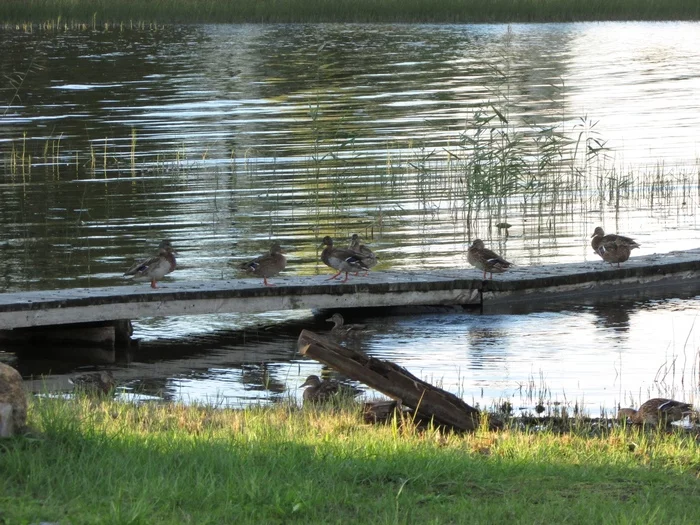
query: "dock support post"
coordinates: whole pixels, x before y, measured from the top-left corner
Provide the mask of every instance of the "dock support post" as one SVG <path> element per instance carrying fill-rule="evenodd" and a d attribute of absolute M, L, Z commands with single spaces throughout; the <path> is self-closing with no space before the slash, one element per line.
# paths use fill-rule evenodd
<path fill-rule="evenodd" d="M 10 330 L 0 330 L 0 341 L 18 344 L 45 345 L 65 345 L 82 346 L 86 345 L 104 347 L 112 349 L 116 347 L 125 348 L 130 346 L 133 328 L 130 320 L 115 320 L 110 321 L 27 327 Z"/>

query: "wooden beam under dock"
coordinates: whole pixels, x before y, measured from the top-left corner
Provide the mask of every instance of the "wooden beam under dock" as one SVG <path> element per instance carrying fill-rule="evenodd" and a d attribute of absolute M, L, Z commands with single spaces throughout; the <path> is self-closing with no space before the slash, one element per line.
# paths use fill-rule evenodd
<path fill-rule="evenodd" d="M 469 267 L 453 270 L 372 272 L 366 277 L 351 277 L 347 283 L 327 280 L 328 275 L 305 277 L 280 277 L 273 279 L 276 287 L 264 287 L 259 279 L 238 279 L 202 282 L 183 282 L 177 280 L 177 272 L 157 290 L 150 289 L 149 284 L 8 293 L 0 293 L 0 331 L 28 327 L 57 325 L 163 316 L 175 316 L 239 312 L 254 313 L 283 310 L 442 305 L 484 305 L 518 301 L 547 301 L 557 296 L 604 293 L 641 289 L 661 285 L 683 286 L 700 281 L 700 249 L 634 257 L 617 269 L 601 261 L 535 266 L 519 266 L 503 274 L 495 274 L 493 280 L 482 280 L 482 272 Z"/>

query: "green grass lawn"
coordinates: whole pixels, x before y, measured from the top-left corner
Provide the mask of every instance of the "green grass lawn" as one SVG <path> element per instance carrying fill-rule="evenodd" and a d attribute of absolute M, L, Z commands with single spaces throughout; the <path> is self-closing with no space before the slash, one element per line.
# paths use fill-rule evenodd
<path fill-rule="evenodd" d="M 60 18 L 64 23 L 79 22 L 98 25 L 133 21 L 169 23 L 296 22 L 426 22 L 449 23 L 611 20 L 698 20 L 700 16 L 700 4 L 696 0 L 541 0 L 270 0 L 3 0 L 0 4 L 0 21 L 15 23 L 56 21 Z"/>
<path fill-rule="evenodd" d="M 365 425 L 358 410 L 320 411 L 282 407 L 231 410 L 166 404 L 138 406 L 110 401 L 34 399 L 30 407 L 31 435 L 0 442 L 0 523 L 168 523 L 493 523 L 695 523 L 700 521 L 700 455 L 694 435 L 623 429 L 595 431 L 586 426 L 567 432 L 510 430 L 459 435 L 392 425 Z"/>

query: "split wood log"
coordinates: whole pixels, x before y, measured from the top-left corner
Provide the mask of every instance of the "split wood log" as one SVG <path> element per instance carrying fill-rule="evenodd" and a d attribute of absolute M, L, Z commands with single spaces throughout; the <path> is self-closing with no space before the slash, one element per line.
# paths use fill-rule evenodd
<path fill-rule="evenodd" d="M 423 419 L 433 419 L 437 425 L 444 425 L 463 431 L 471 431 L 478 427 L 480 420 L 479 411 L 451 393 L 438 388 L 416 377 L 405 369 L 392 362 L 370 357 L 349 348 L 338 345 L 327 338 L 307 330 L 302 330 L 298 340 L 300 353 L 327 365 L 348 377 L 357 380 L 415 410 L 418 416 Z"/>

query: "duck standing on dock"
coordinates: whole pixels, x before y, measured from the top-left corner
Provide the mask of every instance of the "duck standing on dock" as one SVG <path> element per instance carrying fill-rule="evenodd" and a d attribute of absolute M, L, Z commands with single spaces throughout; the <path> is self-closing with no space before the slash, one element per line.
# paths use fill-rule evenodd
<path fill-rule="evenodd" d="M 467 258 L 470 264 L 483 271 L 483 279 L 486 279 L 486 273 L 489 273 L 492 280 L 492 273 L 502 273 L 515 264 L 509 262 L 491 250 L 485 248 L 484 242 L 479 239 L 475 239 L 472 244 L 468 249 Z"/>
<path fill-rule="evenodd" d="M 332 238 L 329 236 L 324 236 L 321 246 L 325 246 L 321 255 L 321 260 L 328 266 L 336 270 L 336 274 L 326 280 L 331 280 L 336 278 L 343 272 L 345 272 L 345 278 L 342 282 L 347 282 L 349 272 L 356 273 L 363 271 L 368 271 L 369 267 L 367 264 L 363 255 L 352 250 L 342 248 L 334 247 Z"/>
<path fill-rule="evenodd" d="M 645 402 L 636 410 L 629 408 L 623 408 L 618 411 L 618 419 L 625 418 L 629 419 L 631 423 L 639 425 L 647 424 L 655 426 L 659 425 L 666 426 L 672 422 L 682 420 L 686 415 L 693 414 L 694 410 L 692 404 L 664 398 L 654 398 Z"/>
<path fill-rule="evenodd" d="M 363 244 L 361 244 L 361 240 L 358 234 L 353 234 L 349 245 L 349 249 L 357 253 L 361 254 L 366 265 L 370 268 L 374 267 L 377 263 L 377 258 L 373 251 Z M 364 274 L 367 275 L 367 272 Z"/>
<path fill-rule="evenodd" d="M 618 268 L 620 268 L 620 263 L 627 261 L 629 258 L 631 253 L 631 249 L 628 245 L 606 244 L 601 244 L 598 249 L 598 253 L 604 261 L 612 265 L 616 263 Z"/>
<path fill-rule="evenodd" d="M 134 276 L 133 281 L 143 281 L 150 280 L 151 284 L 151 288 L 157 288 L 156 282 L 176 269 L 176 261 L 175 256 L 178 253 L 174 251 L 170 240 L 163 240 L 159 245 L 159 250 L 158 255 L 136 263 L 124 273 L 124 276 Z"/>
<path fill-rule="evenodd" d="M 334 380 L 322 380 L 316 375 L 310 375 L 299 388 L 307 387 L 303 394 L 304 403 L 327 403 L 335 400 L 348 399 L 352 399 L 363 391 L 348 385 L 342 384 Z"/>
<path fill-rule="evenodd" d="M 621 262 L 628 260 L 632 249 L 639 248 L 640 244 L 630 237 L 614 234 L 610 234 L 606 235 L 602 227 L 596 227 L 592 236 L 591 246 L 596 253 L 605 261 L 611 264 L 617 263 L 619 269 Z"/>
<path fill-rule="evenodd" d="M 268 283 L 267 279 L 277 275 L 286 267 L 286 259 L 279 243 L 275 242 L 271 247 L 269 253 L 263 255 L 251 261 L 243 263 L 239 267 L 247 272 L 262 278 L 265 286 L 275 286 L 274 284 Z"/>
<path fill-rule="evenodd" d="M 113 394 L 116 387 L 116 382 L 111 372 L 107 371 L 85 373 L 69 379 L 69 382 L 74 385 L 76 391 L 79 391 L 87 395 L 108 395 Z"/>

